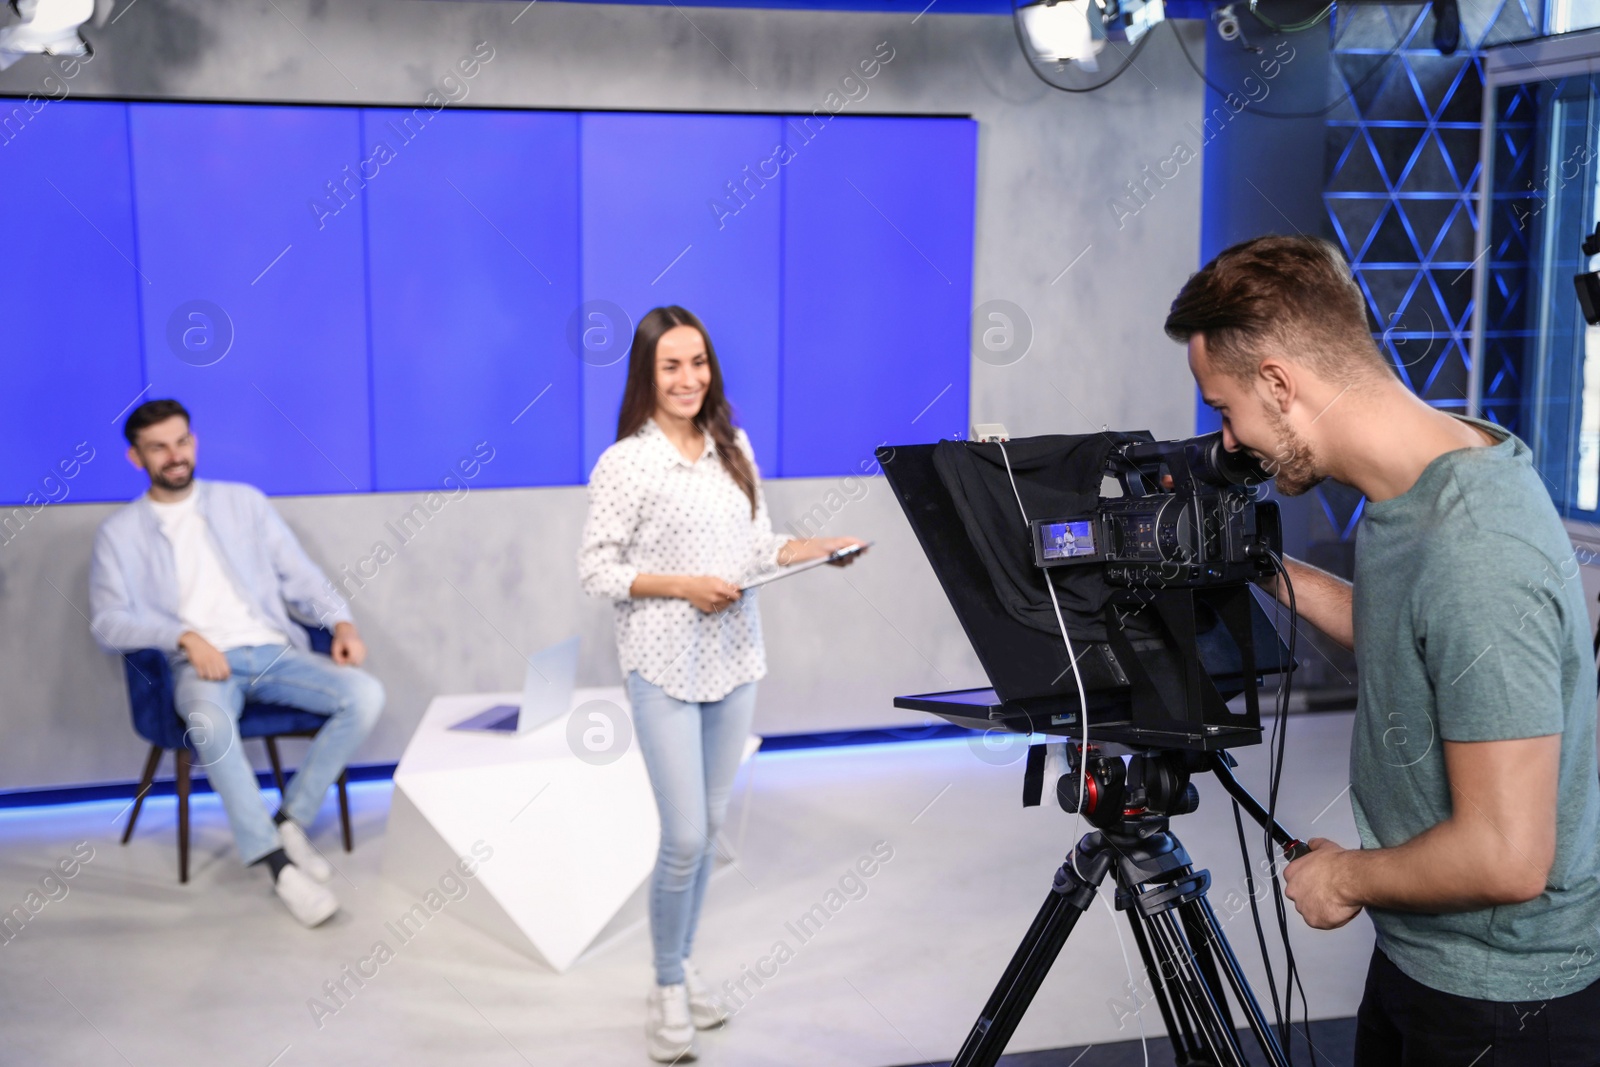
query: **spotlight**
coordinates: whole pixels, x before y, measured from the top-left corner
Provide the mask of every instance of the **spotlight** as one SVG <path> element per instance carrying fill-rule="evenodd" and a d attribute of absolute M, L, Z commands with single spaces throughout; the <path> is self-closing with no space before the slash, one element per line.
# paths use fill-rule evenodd
<path fill-rule="evenodd" d="M 1086 70 L 1098 70 L 1098 65 L 1095 58 L 1105 45 L 1105 30 L 1101 8 L 1092 0 L 1044 0 L 1021 8 L 1019 14 L 1030 48 L 1039 59 L 1056 62 L 1076 61 Z"/>
<path fill-rule="evenodd" d="M 21 20 L 0 30 L 0 71 L 29 54 L 79 56 L 90 55 L 92 50 L 80 32 L 81 26 L 94 15 L 95 0 L 11 0 L 11 7 Z"/>

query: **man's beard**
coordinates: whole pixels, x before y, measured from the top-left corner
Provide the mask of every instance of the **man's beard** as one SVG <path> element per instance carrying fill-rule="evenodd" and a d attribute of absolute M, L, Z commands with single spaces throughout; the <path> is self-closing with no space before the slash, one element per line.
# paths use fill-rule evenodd
<path fill-rule="evenodd" d="M 171 491 L 180 491 L 189 487 L 194 477 L 194 469 L 192 464 L 185 463 L 172 465 L 160 471 L 150 470 L 149 474 L 152 484 L 160 488 Z"/>
<path fill-rule="evenodd" d="M 1266 416 L 1279 441 L 1275 455 L 1262 459 L 1263 466 L 1274 474 L 1274 483 L 1279 492 L 1290 497 L 1302 495 L 1321 482 L 1327 476 L 1318 471 L 1312 450 L 1308 442 L 1295 431 L 1281 412 L 1267 405 L 1262 405 Z"/>

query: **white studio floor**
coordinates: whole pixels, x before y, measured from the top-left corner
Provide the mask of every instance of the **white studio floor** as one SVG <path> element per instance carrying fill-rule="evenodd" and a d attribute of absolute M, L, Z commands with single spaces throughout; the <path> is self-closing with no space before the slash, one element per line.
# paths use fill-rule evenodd
<path fill-rule="evenodd" d="M 211 794 L 195 801 L 191 883 L 177 884 L 173 799 L 149 800 L 132 844 L 119 847 L 123 800 L 0 812 L 0 908 L 20 904 L 58 860 L 93 849 L 93 858 L 0 951 L 0 1064 L 31 1067 L 197 1063 L 244 1067 L 397 1065 L 646 1064 L 642 1035 L 649 952 L 642 921 L 620 930 L 561 976 L 442 912 L 403 945 L 384 926 L 417 901 L 379 875 L 390 787 L 385 781 L 352 787 L 356 851 L 340 852 L 331 798 L 313 835 L 339 869 L 340 915 L 316 931 L 298 927 L 275 900 L 263 870 L 238 867 L 221 807 Z M 727 1029 L 701 1035 L 701 1063 L 747 1067 L 800 1063 L 876 1067 L 947 1060 L 954 1054 L 1050 886 L 1051 876 L 1080 830 L 1059 808 L 1020 808 L 1022 763 L 988 763 L 964 740 L 761 753 L 743 773 L 728 822 L 740 859 L 719 871 L 710 889 L 695 958 L 709 980 L 733 979 L 784 940 L 794 953 L 754 993 Z M 1011 1051 L 1066 1047 L 1160 1033 L 1154 1005 L 1134 1016 L 1111 910 L 1099 904 L 1079 925 L 1011 1044 Z M 1280 816 L 1293 833 L 1355 843 L 1346 790 L 1350 714 L 1292 716 Z M 1201 810 L 1174 822 L 1195 863 L 1213 872 L 1212 902 L 1266 1002 L 1248 908 L 1229 921 L 1223 898 L 1244 886 L 1231 810 L 1220 787 L 1200 775 Z M 1294 944 L 1313 1019 L 1350 1016 L 1357 1006 L 1373 936 L 1364 917 L 1331 934 L 1308 930 L 1290 910 Z M 789 929 L 880 841 L 893 856 L 804 943 Z M 316 1017 L 308 1003 L 347 966 L 369 957 L 380 938 L 395 952 L 336 1012 Z M 1264 749 L 1240 750 L 1242 781 L 1264 799 Z M 1152 1063 L 1171 1061 L 1165 1042 L 1151 1046 Z"/>

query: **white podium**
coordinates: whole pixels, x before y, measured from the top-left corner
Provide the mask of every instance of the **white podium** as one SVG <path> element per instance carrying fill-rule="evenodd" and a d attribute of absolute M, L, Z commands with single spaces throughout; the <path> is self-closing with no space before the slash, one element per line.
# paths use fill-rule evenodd
<path fill-rule="evenodd" d="M 628 747 L 610 763 L 586 762 L 575 754 L 568 740 L 569 714 L 525 735 L 448 729 L 454 724 L 495 704 L 517 704 L 520 692 L 438 696 L 430 703 L 394 774 L 394 791 L 385 842 L 384 875 L 420 898 L 460 856 L 469 856 L 479 840 L 494 852 L 481 864 L 466 896 L 446 910 L 561 972 L 571 966 L 649 875 L 659 846 L 659 822 L 642 757 L 627 721 Z M 623 718 L 629 713 L 624 689 L 575 690 L 573 708 L 594 700 L 608 701 Z"/>
<path fill-rule="evenodd" d="M 453 730 L 449 727 L 495 704 L 518 704 L 521 693 L 441 695 L 431 702 L 397 766 L 385 842 L 384 875 L 421 899 L 461 857 L 472 856 L 475 842 L 494 851 L 478 868 L 468 893 L 444 910 L 564 973 L 608 926 L 649 877 L 659 848 L 659 816 L 631 721 L 624 688 L 576 689 L 571 707 L 585 710 L 575 723 L 571 712 L 525 735 Z M 588 713 L 614 717 L 618 753 L 607 749 L 604 723 Z M 760 744 L 753 736 L 745 748 L 746 759 Z"/>

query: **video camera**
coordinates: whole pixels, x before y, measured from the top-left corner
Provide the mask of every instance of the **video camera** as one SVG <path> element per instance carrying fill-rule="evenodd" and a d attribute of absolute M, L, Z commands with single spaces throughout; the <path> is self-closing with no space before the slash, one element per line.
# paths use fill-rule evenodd
<path fill-rule="evenodd" d="M 1271 477 L 1248 453 L 1226 451 L 1219 432 L 1185 440 L 1161 442 L 1131 442 L 1111 451 L 1105 472 L 1119 481 L 1122 497 L 1102 500 L 1090 514 L 1040 519 L 1032 521 L 1034 561 L 1040 568 L 1101 565 L 1108 583 L 1145 587 L 1193 587 L 1270 576 L 1270 553 L 1281 553 L 1281 523 L 1276 503 L 1256 500 L 1255 489 Z"/>
<path fill-rule="evenodd" d="M 1133 747 L 1212 751 L 1261 741 L 1258 690 L 1265 674 L 1292 670 L 1290 658 L 1251 581 L 1271 574 L 1282 548 L 1277 504 L 1256 498 L 1268 474 L 1246 454 L 1225 451 L 1219 434 L 1166 442 L 1139 431 L 886 447 L 877 451 L 882 468 L 990 681 L 992 687 L 898 697 L 895 706 L 933 713 L 961 726 L 1075 735 L 1086 713 L 1099 740 Z M 1073 640 L 1075 659 L 1066 657 L 1062 623 Z M 1114 479 L 1122 495 L 1103 495 L 1105 479 Z M 1242 694 L 1244 708 L 1229 708 L 1229 701 Z"/>

